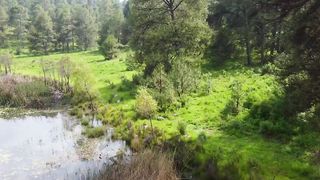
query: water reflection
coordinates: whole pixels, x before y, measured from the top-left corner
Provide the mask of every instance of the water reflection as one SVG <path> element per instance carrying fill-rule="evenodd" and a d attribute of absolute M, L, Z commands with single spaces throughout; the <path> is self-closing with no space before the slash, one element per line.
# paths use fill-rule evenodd
<path fill-rule="evenodd" d="M 88 139 L 81 135 L 82 129 L 78 121 L 63 113 L 59 113 L 52 117 L 44 116 L 28 116 L 21 118 L 15 118 L 8 120 L 0 119 L 0 179 L 91 179 L 97 175 L 102 168 L 111 162 L 111 158 L 116 156 L 119 151 L 127 153 L 125 142 L 121 141 L 114 141 L 109 137 L 113 130 L 108 130 L 107 134 L 104 138 L 98 139 Z"/>

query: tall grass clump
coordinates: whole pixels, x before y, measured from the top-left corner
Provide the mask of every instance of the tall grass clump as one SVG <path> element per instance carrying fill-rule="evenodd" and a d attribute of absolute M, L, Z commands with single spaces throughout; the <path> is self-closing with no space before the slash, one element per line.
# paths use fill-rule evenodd
<path fill-rule="evenodd" d="M 47 106 L 51 103 L 53 99 L 52 97 L 52 93 L 49 87 L 48 87 L 40 80 L 28 77 L 23 77 L 10 75 L 0 76 L 0 106 L 20 107 L 39 108 L 43 108 Z"/>
<path fill-rule="evenodd" d="M 106 180 L 141 180 L 145 179 L 160 180 L 178 180 L 177 173 L 175 170 L 173 160 L 169 156 L 165 154 L 160 152 L 156 152 L 149 150 L 144 150 L 146 151 L 137 154 L 137 155 L 133 156 L 131 160 L 127 161 L 125 159 L 117 162 L 111 167 L 113 168 L 108 168 L 103 175 L 101 179 Z"/>

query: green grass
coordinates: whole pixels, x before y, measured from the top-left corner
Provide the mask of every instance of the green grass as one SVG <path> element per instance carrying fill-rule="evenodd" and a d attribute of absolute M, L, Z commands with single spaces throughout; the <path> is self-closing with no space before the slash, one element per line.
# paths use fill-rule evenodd
<path fill-rule="evenodd" d="M 198 93 L 194 93 L 188 97 L 186 106 L 173 112 L 165 113 L 165 120 L 153 120 L 153 125 L 164 133 L 167 139 L 178 133 L 179 122 L 186 122 L 186 134 L 192 138 L 196 138 L 201 132 L 205 132 L 208 136 L 208 140 L 204 145 L 206 152 L 198 155 L 203 158 L 208 157 L 213 155 L 213 150 L 220 148 L 223 150 L 223 155 L 226 159 L 236 151 L 242 155 L 244 159 L 254 159 L 261 164 L 265 179 L 272 179 L 275 175 L 277 179 L 307 179 L 311 177 L 313 173 L 319 173 L 312 170 L 320 167 L 309 165 L 308 161 L 294 154 L 287 145 L 277 141 L 266 139 L 257 133 L 253 132 L 237 135 L 233 135 L 221 128 L 221 126 L 231 121 L 245 122 L 250 115 L 250 109 L 243 106 L 239 114 L 234 116 L 230 115 L 228 108 L 231 98 L 231 91 L 229 87 L 235 79 L 242 82 L 244 92 L 242 102 L 244 104 L 258 105 L 273 98 L 281 97 L 282 92 L 274 77 L 270 75 L 260 75 L 258 68 L 247 68 L 235 63 L 231 63 L 221 67 L 213 69 L 205 68 L 204 71 L 212 73 L 213 89 L 211 93 L 207 95 L 202 95 Z M 14 72 L 29 75 L 41 75 L 38 60 L 42 59 L 57 60 L 64 56 L 68 56 L 72 61 L 84 64 L 90 71 L 97 83 L 93 85 L 100 91 L 99 100 L 106 105 L 109 101 L 115 107 L 122 110 L 127 115 L 131 118 L 135 117 L 134 108 L 135 89 L 119 91 L 122 77 L 130 79 L 136 72 L 127 70 L 124 60 L 129 52 L 124 52 L 119 55 L 117 59 L 106 61 L 97 51 L 89 51 L 64 54 L 55 54 L 47 56 L 32 56 L 22 55 L 14 58 Z M 150 125 L 148 120 L 139 119 L 133 122 L 135 126 Z M 101 133 L 101 129 L 87 129 L 87 133 L 94 135 Z M 114 83 L 113 87 L 110 83 Z M 113 97 L 112 101 L 109 100 Z"/>
<path fill-rule="evenodd" d="M 117 90 L 121 84 L 121 77 L 125 77 L 130 79 L 135 72 L 133 71 L 126 71 L 126 66 L 124 62 L 126 55 L 131 52 L 126 52 L 119 54 L 118 58 L 111 61 L 105 61 L 103 56 L 96 51 L 87 51 L 85 52 L 78 52 L 63 54 L 58 53 L 50 55 L 44 56 L 33 56 L 23 55 L 14 57 L 13 69 L 14 73 L 29 75 L 42 76 L 41 68 L 39 62 L 41 59 L 53 61 L 59 61 L 63 57 L 68 57 L 74 62 L 83 64 L 88 69 L 95 79 L 97 83 L 94 84 L 95 88 L 99 90 L 100 94 L 100 99 L 106 103 L 112 96 L 117 95 L 114 101 L 120 100 L 125 100 L 127 105 L 135 97 L 129 92 L 122 92 Z M 115 88 L 108 86 L 109 82 L 114 84 Z"/>

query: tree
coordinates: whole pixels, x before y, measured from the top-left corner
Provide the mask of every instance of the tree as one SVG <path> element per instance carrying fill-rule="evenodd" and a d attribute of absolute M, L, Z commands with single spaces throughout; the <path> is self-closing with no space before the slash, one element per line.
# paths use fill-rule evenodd
<path fill-rule="evenodd" d="M 1 66 L 1 63 L 4 68 L 5 75 L 6 74 L 8 74 L 12 72 L 12 67 L 11 69 L 12 63 L 12 56 L 8 53 L 1 55 L 0 58 L 0 64 Z M 1 71 L 1 67 L 0 65 L 0 69 Z"/>
<path fill-rule="evenodd" d="M 136 58 L 142 63 L 146 64 L 145 75 L 151 75 L 154 69 L 158 64 L 162 64 L 165 66 L 166 72 L 170 71 L 173 62 L 178 58 L 184 56 L 199 56 L 208 42 L 208 35 L 210 32 L 206 22 L 207 14 L 207 0 L 200 0 L 196 1 L 186 0 L 181 0 L 177 1 L 171 0 L 132 0 L 131 2 L 132 26 L 133 30 L 131 47 L 135 50 Z"/>
<path fill-rule="evenodd" d="M 200 79 L 200 72 L 197 68 L 193 67 L 189 64 L 180 60 L 174 63 L 172 71 L 170 74 L 171 80 L 176 91 L 179 97 L 180 97 L 185 94 L 190 92 L 196 88 L 198 83 L 198 79 Z"/>
<path fill-rule="evenodd" d="M 39 6 L 34 20 L 32 23 L 30 30 L 29 40 L 30 46 L 30 50 L 35 52 L 39 52 L 43 53 L 48 54 L 48 52 L 52 46 L 54 38 L 53 25 L 52 20 L 48 13 L 43 9 Z"/>
<path fill-rule="evenodd" d="M 289 20 L 291 24 L 290 28 L 291 30 L 288 43 L 289 45 L 285 51 L 287 57 L 282 60 L 280 64 L 282 81 L 286 91 L 287 101 L 288 102 L 286 110 L 288 115 L 290 115 L 307 110 L 313 106 L 320 103 L 320 91 L 319 87 L 320 81 L 320 41 L 319 37 L 320 31 L 320 1 L 307 0 L 303 1 L 299 0 L 293 0 L 287 3 L 283 0 L 275 0 L 274 3 L 280 7 L 281 12 L 278 18 Z"/>
<path fill-rule="evenodd" d="M 73 100 L 75 104 L 84 103 L 88 103 L 89 105 L 88 107 L 92 116 L 92 120 L 94 120 L 96 114 L 98 109 L 96 102 L 96 100 L 98 96 L 98 90 L 94 87 L 95 81 L 93 77 L 92 77 L 90 73 L 86 73 L 90 70 L 87 67 L 81 64 L 79 66 L 79 64 L 73 69 L 72 74 L 72 80 L 73 84 L 74 92 Z"/>
<path fill-rule="evenodd" d="M 6 42 L 8 38 L 9 29 L 8 26 L 8 15 L 5 9 L 1 6 L 0 7 L 0 47 L 4 47 L 6 46 Z"/>
<path fill-rule="evenodd" d="M 117 48 L 118 44 L 117 40 L 114 35 L 109 35 L 106 39 L 101 45 L 100 48 L 100 52 L 102 53 L 106 60 L 110 60 L 114 58 L 117 52 Z"/>
<path fill-rule="evenodd" d="M 100 24 L 101 24 L 99 32 L 99 38 L 98 43 L 101 47 L 109 35 L 112 35 L 117 38 L 119 42 L 121 38 L 121 29 L 124 21 L 124 17 L 120 2 L 116 0 L 102 0 L 99 5 L 99 10 L 100 14 L 99 19 Z"/>
<path fill-rule="evenodd" d="M 135 104 L 136 112 L 143 118 L 148 118 L 150 122 L 152 130 L 153 133 L 153 131 L 152 118 L 155 114 L 157 111 L 157 103 L 145 88 L 142 88 L 138 90 L 138 93 L 136 97 L 136 106 Z"/>
<path fill-rule="evenodd" d="M 71 92 L 71 84 L 70 86 L 71 76 L 73 72 L 74 66 L 74 65 L 71 61 L 69 57 L 63 57 L 58 63 L 58 71 L 60 78 L 60 82 L 62 89 L 63 89 L 67 92 Z"/>
<path fill-rule="evenodd" d="M 70 46 L 73 40 L 74 28 L 72 21 L 71 9 L 66 5 L 62 5 L 62 6 L 57 8 L 57 14 L 55 20 L 55 30 L 57 47 L 55 47 L 63 50 L 61 51 L 65 51 L 69 52 L 70 48 Z"/>
<path fill-rule="evenodd" d="M 161 111 L 166 111 L 169 106 L 174 102 L 175 98 L 174 92 L 171 81 L 170 81 L 169 77 L 165 71 L 165 69 L 163 65 L 161 64 L 159 64 L 155 69 L 152 75 L 152 87 L 154 90 L 152 93 L 153 96 L 156 100 L 158 103 L 160 112 Z"/>
<path fill-rule="evenodd" d="M 208 47 L 207 52 L 207 58 L 214 60 L 214 63 L 221 64 L 232 57 L 233 57 L 237 49 L 236 44 L 234 41 L 232 31 L 231 31 L 226 28 L 220 28 L 212 38 L 212 42 L 211 43 Z"/>
<path fill-rule="evenodd" d="M 28 15 L 27 9 L 24 7 L 19 5 L 14 7 L 13 6 L 10 10 L 9 19 L 9 25 L 14 28 L 13 30 L 13 34 L 16 41 L 17 41 L 16 54 L 20 54 L 27 36 Z"/>
<path fill-rule="evenodd" d="M 222 28 L 227 28 L 232 30 L 236 32 L 241 43 L 245 48 L 245 52 L 248 65 L 252 65 L 252 50 L 253 36 L 254 38 L 253 31 L 253 20 L 258 12 L 258 10 L 256 6 L 256 2 L 253 0 L 218 0 L 212 2 L 210 10 L 212 11 L 209 17 L 209 22 L 215 26 Z"/>
<path fill-rule="evenodd" d="M 96 41 L 97 33 L 96 28 L 95 19 L 91 12 L 86 8 L 79 6 L 77 6 L 74 10 L 73 14 L 73 18 L 75 29 L 75 34 L 77 38 L 77 44 L 82 50 L 86 50 L 89 48 L 94 46 Z"/>

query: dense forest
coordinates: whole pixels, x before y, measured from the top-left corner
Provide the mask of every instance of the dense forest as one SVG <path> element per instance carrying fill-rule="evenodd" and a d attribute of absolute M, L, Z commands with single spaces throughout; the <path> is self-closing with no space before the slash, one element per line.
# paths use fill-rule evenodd
<path fill-rule="evenodd" d="M 104 135 L 108 126 L 116 128 L 112 138 L 124 140 L 135 154 L 129 162 L 118 161 L 98 179 L 311 179 L 320 179 L 320 1 L 316 0 L 98 0 L 0 0 L 0 107 L 5 108 L 41 109 L 52 108 L 52 104 L 60 100 L 71 109 L 69 113 L 78 118 L 83 128 L 83 133 L 89 138 L 98 138 Z M 102 126 L 97 127 L 92 124 L 95 119 L 101 120 Z"/>

